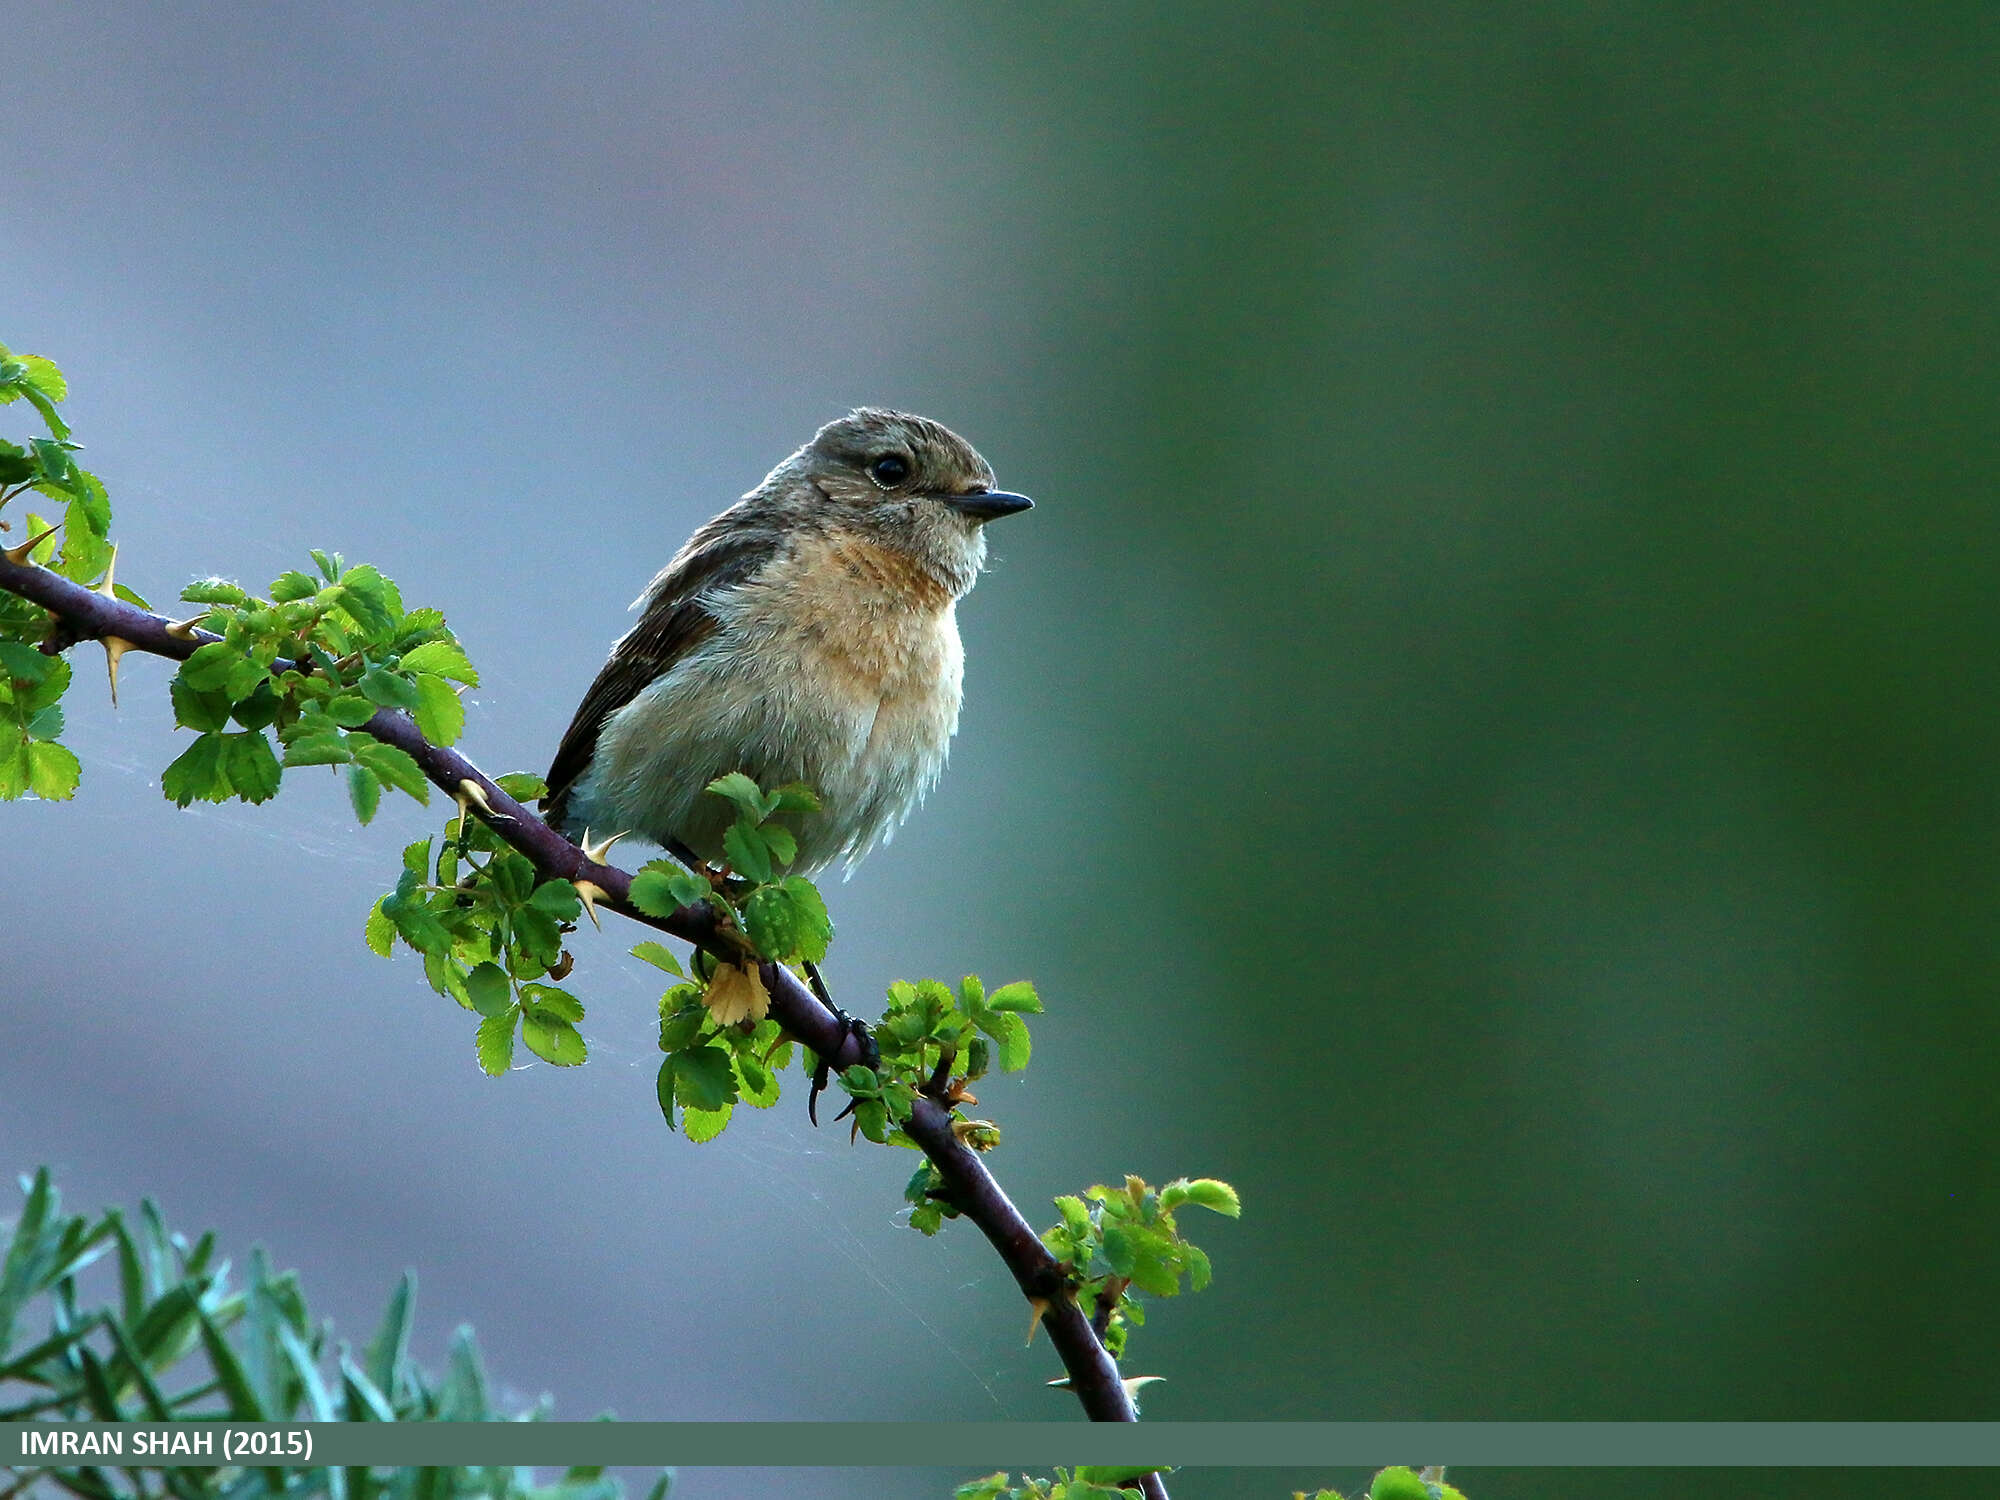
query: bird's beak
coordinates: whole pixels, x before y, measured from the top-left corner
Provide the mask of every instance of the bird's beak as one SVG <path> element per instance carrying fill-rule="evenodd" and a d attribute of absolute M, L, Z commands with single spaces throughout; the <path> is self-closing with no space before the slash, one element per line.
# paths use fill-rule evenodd
<path fill-rule="evenodd" d="M 990 490 L 951 495 L 941 495 L 936 498 L 971 519 L 983 523 L 1032 508 L 1034 502 L 1024 495 Z"/>

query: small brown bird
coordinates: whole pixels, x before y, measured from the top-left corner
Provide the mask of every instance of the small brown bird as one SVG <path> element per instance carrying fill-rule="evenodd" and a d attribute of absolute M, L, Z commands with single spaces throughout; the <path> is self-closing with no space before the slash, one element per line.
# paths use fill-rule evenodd
<path fill-rule="evenodd" d="M 575 715 L 549 770 L 545 814 L 572 839 L 628 832 L 719 865 L 731 808 L 703 791 L 714 778 L 739 770 L 766 787 L 802 781 L 820 795 L 821 811 L 795 819 L 800 873 L 856 862 L 890 833 L 938 780 L 960 712 L 963 657 L 954 606 L 972 587 L 986 555 L 985 523 L 1032 506 L 1025 496 L 995 490 L 992 468 L 960 436 L 923 417 L 865 407 L 825 426 L 737 503 L 698 529 L 636 603 L 643 616 L 616 645 Z"/>

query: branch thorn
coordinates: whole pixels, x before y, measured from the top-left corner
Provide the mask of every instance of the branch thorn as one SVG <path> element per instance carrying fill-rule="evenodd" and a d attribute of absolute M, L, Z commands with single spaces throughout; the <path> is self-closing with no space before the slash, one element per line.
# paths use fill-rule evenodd
<path fill-rule="evenodd" d="M 578 880 L 573 882 L 574 887 L 586 913 L 595 927 L 601 930 L 601 925 L 596 910 L 596 902 L 608 894 L 603 888 L 588 880 Z"/>
<path fill-rule="evenodd" d="M 57 527 L 52 526 L 31 537 L 16 547 L 0 549 L 0 556 L 4 556 L 8 562 L 18 565 L 27 565 L 30 561 L 30 554 L 45 539 L 54 533 Z"/>
<path fill-rule="evenodd" d="M 612 846 L 629 834 L 630 830 L 622 830 L 609 836 L 601 842 L 594 845 L 590 842 L 591 836 L 590 830 L 586 829 L 580 846 L 586 859 L 592 863 L 602 865 L 607 863 L 606 857 Z"/>
<path fill-rule="evenodd" d="M 118 548 L 115 543 L 111 545 L 104 576 L 95 592 L 108 599 L 115 599 L 114 579 Z"/>
<path fill-rule="evenodd" d="M 477 806 L 489 822 L 506 821 L 515 821 L 511 816 L 494 811 L 483 787 L 471 778 L 463 778 L 459 784 L 459 796 L 464 801 L 468 801 Z"/>
<path fill-rule="evenodd" d="M 105 635 L 99 640 L 106 652 L 111 702 L 115 709 L 118 703 L 118 679 L 120 659 L 129 650 L 136 649 L 133 642 L 115 635 Z"/>
<path fill-rule="evenodd" d="M 1030 1297 L 1031 1318 L 1025 1345 L 1032 1346 L 1037 1331 L 1050 1305 L 1049 1299 L 1040 1297 Z"/>

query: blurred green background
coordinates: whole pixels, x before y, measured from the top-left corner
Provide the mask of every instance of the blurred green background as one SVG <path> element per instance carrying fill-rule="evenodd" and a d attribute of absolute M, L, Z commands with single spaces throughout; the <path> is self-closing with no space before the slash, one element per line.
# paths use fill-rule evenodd
<path fill-rule="evenodd" d="M 1029 1078 L 981 1092 L 1008 1135 L 995 1170 L 1038 1220 L 1051 1194 L 1124 1173 L 1222 1175 L 1244 1192 L 1243 1222 L 1198 1224 L 1218 1285 L 1156 1311 L 1134 1346 L 1158 1418 L 1988 1418 L 1994 1415 L 2000 942 L 2000 526 L 1994 175 L 2000 16 L 1992 7 L 1543 5 L 1170 8 L 308 7 L 69 14 L 7 6 L 10 53 L 43 82 L 10 126 L 4 339 L 66 366 L 76 424 L 119 509 L 120 576 L 159 601 L 211 569 L 262 582 L 319 544 L 369 558 L 449 615 L 486 673 L 465 746 L 488 769 L 540 768 L 638 588 L 688 531 L 848 404 L 912 406 L 961 429 L 1039 509 L 995 529 L 996 567 L 964 607 L 969 702 L 951 772 L 926 809 L 833 898 L 837 992 L 864 1003 L 897 974 L 1033 976 L 1050 1004 Z M 499 1370 L 575 1415 L 1023 1419 L 1067 1415 L 1004 1274 L 968 1233 L 926 1246 L 894 1223 L 904 1164 L 810 1131 L 793 1103 L 694 1149 L 653 1113 L 647 980 L 610 940 L 582 955 L 594 1064 L 481 1080 L 462 1017 L 359 944 L 362 914 L 431 817 L 404 805 L 358 836 L 331 784 L 266 808 L 173 813 L 155 786 L 174 745 L 158 669 L 127 661 L 125 709 L 72 710 L 86 787 L 74 805 L 8 808 L 9 839 L 47 865 L 0 904 L 11 930 L 56 923 L 3 979 L 5 1166 L 54 1160 L 75 1203 L 164 1194 L 174 1218 L 266 1240 L 357 1331 L 405 1263 L 420 1267 L 432 1337 L 470 1318 Z M 1592 1493 L 1587 1476 L 1491 1476 L 1474 1497 Z M 160 901 L 89 910 L 106 884 Z"/>

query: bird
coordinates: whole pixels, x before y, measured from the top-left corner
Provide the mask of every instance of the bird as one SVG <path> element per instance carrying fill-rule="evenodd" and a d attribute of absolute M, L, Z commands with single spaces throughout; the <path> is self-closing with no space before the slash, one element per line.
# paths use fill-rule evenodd
<path fill-rule="evenodd" d="M 641 618 L 614 646 L 576 711 L 549 767 L 542 806 L 547 822 L 576 842 L 630 834 L 685 858 L 726 868 L 723 838 L 734 809 L 706 788 L 729 772 L 743 772 L 765 788 L 801 782 L 818 797 L 819 810 L 789 817 L 798 841 L 793 872 L 809 876 L 839 863 L 849 870 L 892 833 L 937 782 L 959 721 L 964 664 L 955 611 L 985 565 L 988 523 L 1032 508 L 1029 497 L 996 489 L 994 470 L 965 439 L 937 422 L 905 412 L 863 406 L 825 425 L 738 501 L 697 529 L 633 604 Z"/>

